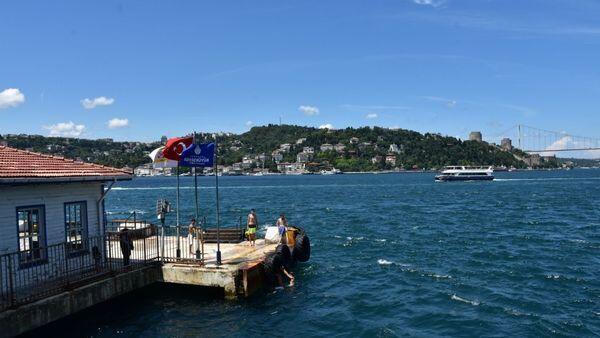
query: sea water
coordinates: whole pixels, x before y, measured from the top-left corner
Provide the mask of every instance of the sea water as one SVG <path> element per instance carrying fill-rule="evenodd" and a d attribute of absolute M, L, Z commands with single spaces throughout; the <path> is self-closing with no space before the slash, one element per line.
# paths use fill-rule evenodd
<path fill-rule="evenodd" d="M 169 287 L 158 285 L 133 293 L 53 324 L 43 330 L 64 335 L 109 337 L 114 336 L 286 336 L 527 336 L 550 335 L 591 336 L 600 334 L 600 170 L 573 170 L 569 171 L 497 173 L 494 182 L 457 182 L 435 183 L 433 174 L 422 173 L 307 176 L 219 177 L 223 226 L 235 226 L 252 208 L 256 209 L 262 231 L 284 211 L 290 223 L 305 228 L 312 242 L 312 259 L 296 268 L 296 287 L 267 292 L 251 299 L 227 301 L 197 288 Z M 120 183 L 110 192 L 105 204 L 110 217 L 123 217 L 136 210 L 138 218 L 155 220 L 156 199 L 164 198 L 176 204 L 176 177 L 142 178 Z M 200 177 L 199 182 L 199 212 L 212 227 L 215 221 L 215 200 L 214 177 Z M 181 223 L 186 225 L 195 214 L 193 177 L 181 178 Z M 175 213 L 167 215 L 167 224 L 175 224 Z"/>

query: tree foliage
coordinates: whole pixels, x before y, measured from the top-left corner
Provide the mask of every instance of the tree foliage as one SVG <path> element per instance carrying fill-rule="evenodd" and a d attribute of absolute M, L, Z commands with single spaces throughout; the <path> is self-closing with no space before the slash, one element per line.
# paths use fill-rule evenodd
<path fill-rule="evenodd" d="M 375 127 L 350 128 L 335 130 L 331 130 L 291 125 L 268 125 L 255 127 L 242 134 L 219 134 L 218 139 L 218 164 L 227 165 L 242 161 L 243 156 L 254 158 L 260 154 L 270 155 L 284 143 L 291 144 L 288 152 L 282 152 L 283 161 L 294 162 L 297 154 L 305 147 L 313 147 L 315 151 L 313 162 L 323 167 L 334 166 L 344 171 L 365 171 L 391 169 L 395 167 L 407 169 L 433 169 L 448 165 L 490 165 L 523 168 L 525 163 L 513 155 L 527 156 L 517 149 L 512 152 L 503 151 L 498 146 L 484 142 L 465 141 L 452 137 L 429 133 L 423 134 L 410 130 Z M 45 137 L 37 135 L 5 135 L 1 140 L 13 147 L 68 157 L 115 167 L 128 166 L 132 167 L 151 162 L 147 154 L 161 144 L 157 142 L 116 142 L 104 139 L 95 140 L 51 137 Z M 341 144 L 346 148 L 340 152 L 333 150 L 319 151 L 322 144 Z M 200 141 L 213 141 L 212 134 L 202 133 L 196 135 Z M 386 155 L 395 155 L 395 165 L 385 162 Z M 265 164 L 266 168 L 274 169 L 274 163 L 269 159 Z M 391 154 L 390 147 L 393 143 L 400 150 Z M 298 139 L 306 140 L 297 144 Z"/>

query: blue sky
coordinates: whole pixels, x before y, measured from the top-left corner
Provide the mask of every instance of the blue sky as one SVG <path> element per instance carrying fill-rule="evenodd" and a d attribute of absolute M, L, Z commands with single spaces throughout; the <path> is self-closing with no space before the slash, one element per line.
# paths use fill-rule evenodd
<path fill-rule="evenodd" d="M 147 141 L 159 139 L 161 135 L 177 136 L 194 130 L 244 132 L 249 126 L 280 122 L 313 126 L 331 125 L 337 127 L 372 125 L 427 131 L 465 138 L 470 130 L 481 130 L 489 141 L 507 134 L 502 132 L 519 123 L 546 129 L 600 137 L 600 2 L 588 0 L 543 1 L 441 0 L 349 1 L 102 1 L 11 1 L 0 4 L 0 133 L 24 133 Z"/>

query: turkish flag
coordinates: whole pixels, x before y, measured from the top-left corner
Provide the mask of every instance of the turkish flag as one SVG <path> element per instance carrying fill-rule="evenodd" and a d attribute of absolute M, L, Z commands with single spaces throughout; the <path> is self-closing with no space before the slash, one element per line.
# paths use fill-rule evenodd
<path fill-rule="evenodd" d="M 165 158 L 172 160 L 179 161 L 182 153 L 192 145 L 193 141 L 193 137 L 180 137 L 172 138 L 168 140 L 164 149 L 163 150 L 163 154 Z"/>

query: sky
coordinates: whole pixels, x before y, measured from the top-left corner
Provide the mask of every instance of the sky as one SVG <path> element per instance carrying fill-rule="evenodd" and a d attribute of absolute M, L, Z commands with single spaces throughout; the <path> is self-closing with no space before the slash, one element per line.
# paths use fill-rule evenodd
<path fill-rule="evenodd" d="M 592 137 L 600 137 L 600 2 L 591 0 L 541 0 L 519 1 L 467 0 L 319 1 L 24 1 L 7 1 L 0 4 L 0 134 L 19 133 L 122 140 L 150 141 L 197 131 L 242 133 L 253 126 L 278 123 L 335 128 L 374 126 L 409 129 L 466 138 L 471 130 L 481 130 L 485 140 L 498 142 L 502 136 L 514 137 L 516 124 Z"/>

